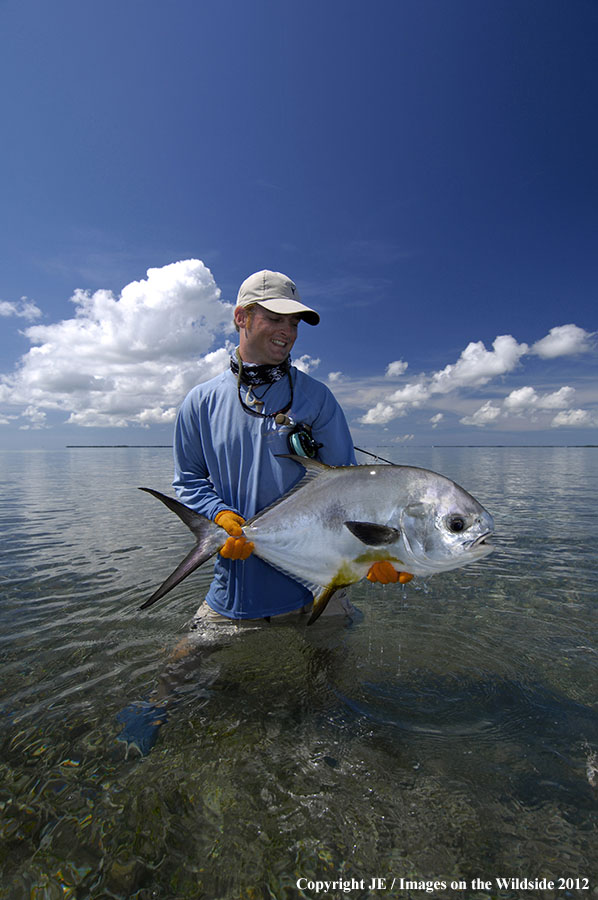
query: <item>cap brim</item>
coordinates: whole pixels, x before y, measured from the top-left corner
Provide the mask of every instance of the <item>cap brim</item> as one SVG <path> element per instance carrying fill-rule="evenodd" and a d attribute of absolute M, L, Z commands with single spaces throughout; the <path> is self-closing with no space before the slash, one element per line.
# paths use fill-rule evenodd
<path fill-rule="evenodd" d="M 315 325 L 319 324 L 320 318 L 319 314 L 312 309 L 297 301 L 286 298 L 281 298 L 277 299 L 269 299 L 256 301 L 259 305 L 272 312 L 283 315 L 300 315 L 303 320 L 311 325 Z"/>

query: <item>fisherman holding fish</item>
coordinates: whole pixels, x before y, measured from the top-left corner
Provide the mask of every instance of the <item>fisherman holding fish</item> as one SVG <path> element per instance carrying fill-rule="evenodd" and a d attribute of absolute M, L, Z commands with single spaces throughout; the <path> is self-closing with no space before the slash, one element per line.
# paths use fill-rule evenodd
<path fill-rule="evenodd" d="M 190 626 L 189 636 L 179 643 L 172 656 L 172 662 L 186 658 L 197 638 L 206 639 L 208 630 L 307 622 L 314 617 L 314 586 L 290 576 L 253 553 L 254 543 L 243 535 L 243 527 L 304 480 L 305 471 L 296 459 L 333 466 L 356 466 L 353 443 L 342 409 L 327 387 L 292 365 L 290 356 L 301 320 L 312 326 L 319 324 L 319 314 L 302 303 L 295 282 L 281 273 L 265 270 L 250 275 L 241 285 L 233 315 L 240 341 L 226 372 L 193 388 L 182 403 L 176 421 L 174 439 L 175 476 L 173 485 L 181 503 L 150 490 L 178 514 L 198 536 L 198 545 L 143 606 L 153 604 L 212 554 L 217 553 L 212 583 Z M 152 748 L 176 691 L 170 666 L 150 700 L 132 702 L 116 718 L 125 726 L 117 739 L 145 755 Z M 343 590 L 337 590 L 320 605 L 338 621 L 349 621 L 356 611 Z M 399 580 L 399 573 L 386 561 L 372 564 L 367 578 L 385 583 Z"/>
<path fill-rule="evenodd" d="M 424 469 L 392 465 L 357 466 L 351 438 L 342 410 L 326 387 L 291 365 L 290 356 L 301 320 L 317 325 L 320 316 L 301 302 L 295 284 L 283 274 L 263 270 L 249 277 L 241 286 L 234 314 L 240 342 L 228 371 L 192 389 L 181 406 L 174 431 L 175 488 L 180 500 L 143 487 L 178 515 L 196 536 L 197 544 L 141 608 L 149 608 L 211 557 L 216 556 L 213 580 L 205 600 L 194 617 L 190 634 L 205 639 L 212 624 L 221 636 L 221 627 L 304 621 L 309 625 L 324 613 L 350 618 L 354 611 L 343 589 L 363 579 L 391 583 L 454 569 L 484 557 L 493 550 L 488 540 L 494 528 L 492 517 L 470 494 L 446 477 Z M 118 739 L 146 754 L 150 750 L 172 697 L 172 688 L 164 678 L 164 691 L 155 691 L 155 700 L 133 703 L 117 717 L 125 726 Z M 195 641 L 190 638 L 181 643 L 174 656 L 186 656 Z"/>
<path fill-rule="evenodd" d="M 181 503 L 220 525 L 229 535 L 216 560 L 213 583 L 192 624 L 196 629 L 206 622 L 238 625 L 300 619 L 309 612 L 314 598 L 308 588 L 252 554 L 254 544 L 245 538 L 242 529 L 246 521 L 278 500 L 303 478 L 304 471 L 288 454 L 293 454 L 334 466 L 356 465 L 353 444 L 343 411 L 328 388 L 293 365 L 290 357 L 301 321 L 313 327 L 321 320 L 317 312 L 302 303 L 295 283 L 283 273 L 264 270 L 251 274 L 240 286 L 234 316 L 240 342 L 227 371 L 191 390 L 180 407 L 174 434 L 175 490 Z M 326 612 L 349 617 L 354 610 L 343 592 L 330 601 Z M 369 580 L 397 581 L 399 575 L 388 564 L 379 574 L 375 566 Z"/>

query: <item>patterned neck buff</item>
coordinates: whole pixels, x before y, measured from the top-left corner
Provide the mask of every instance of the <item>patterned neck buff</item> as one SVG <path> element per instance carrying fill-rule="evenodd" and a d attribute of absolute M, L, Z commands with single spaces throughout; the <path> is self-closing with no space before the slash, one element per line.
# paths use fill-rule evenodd
<path fill-rule="evenodd" d="M 237 349 L 234 355 L 230 360 L 230 367 L 234 375 L 240 378 L 240 382 L 248 386 L 255 386 L 265 384 L 271 384 L 281 379 L 289 374 L 291 361 L 289 356 L 283 363 L 278 365 L 256 364 L 246 363 L 242 362 Z"/>

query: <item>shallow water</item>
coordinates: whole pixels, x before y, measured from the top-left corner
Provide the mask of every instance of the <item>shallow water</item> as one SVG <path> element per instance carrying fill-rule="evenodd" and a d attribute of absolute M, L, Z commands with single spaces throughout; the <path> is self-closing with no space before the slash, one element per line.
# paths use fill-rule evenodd
<path fill-rule="evenodd" d="M 119 710 L 153 691 L 209 582 L 210 571 L 196 573 L 147 613 L 137 608 L 188 550 L 193 539 L 178 520 L 135 486 L 144 484 L 170 493 L 170 451 L 115 448 L 0 454 L 0 662 L 0 898 L 108 897 L 168 898 L 425 897 L 428 891 L 401 889 L 398 879 L 446 881 L 433 897 L 598 897 L 598 566 L 595 554 L 598 450 L 575 448 L 402 449 L 400 462 L 428 467 L 449 476 L 471 491 L 496 517 L 496 553 L 470 567 L 400 587 L 363 584 L 351 588 L 351 599 L 364 615 L 349 628 L 319 621 L 310 630 L 277 627 L 245 632 L 215 648 L 204 648 L 178 677 L 177 701 L 150 754 L 142 759 L 117 742 Z M 589 878 L 589 890 L 499 889 L 495 878 Z M 340 880 L 360 886 L 318 894 L 309 882 Z M 371 878 L 387 878 L 386 891 L 368 888 Z M 472 888 L 475 877 L 493 883 L 491 888 Z"/>

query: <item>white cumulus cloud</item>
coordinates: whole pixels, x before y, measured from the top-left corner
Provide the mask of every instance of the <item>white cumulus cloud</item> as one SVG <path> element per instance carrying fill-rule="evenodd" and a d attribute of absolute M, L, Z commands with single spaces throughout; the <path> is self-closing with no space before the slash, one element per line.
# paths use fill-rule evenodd
<path fill-rule="evenodd" d="M 378 402 L 374 407 L 369 410 L 359 421 L 364 424 L 369 424 L 376 425 L 385 424 L 393 419 L 405 414 L 402 410 L 398 409 L 395 405 L 387 404 L 389 403 Z"/>
<path fill-rule="evenodd" d="M 481 386 L 489 382 L 492 378 L 512 371 L 518 364 L 520 359 L 528 350 L 528 345 L 524 343 L 520 344 L 510 335 L 502 335 L 497 337 L 493 343 L 493 348 L 490 352 L 481 341 L 469 343 L 456 363 L 448 365 L 432 377 L 431 388 L 432 393 L 446 393 L 461 387 Z"/>
<path fill-rule="evenodd" d="M 396 377 L 401 375 L 405 372 L 408 367 L 408 363 L 400 360 L 389 363 L 385 373 L 386 377 Z"/>
<path fill-rule="evenodd" d="M 23 422 L 20 426 L 20 430 L 37 429 L 45 428 L 46 420 L 46 413 L 34 406 L 28 406 L 22 414 Z"/>
<path fill-rule="evenodd" d="M 409 405 L 417 407 L 430 397 L 431 390 L 423 383 L 414 382 L 407 385 L 403 388 L 399 389 L 392 394 L 390 398 L 394 404 L 400 408 Z"/>
<path fill-rule="evenodd" d="M 575 389 L 569 386 L 564 386 L 556 391 L 539 397 L 538 402 L 538 406 L 542 409 L 546 410 L 553 409 L 563 409 L 570 405 L 573 399 L 575 393 Z"/>
<path fill-rule="evenodd" d="M 9 317 L 13 316 L 23 318 L 30 321 L 40 318 L 42 316 L 42 312 L 35 303 L 26 297 L 22 297 L 19 302 L 7 301 L 0 301 L 0 316 L 5 317 Z"/>
<path fill-rule="evenodd" d="M 514 390 L 504 399 L 504 407 L 509 411 L 515 413 L 521 413 L 536 405 L 538 401 L 538 395 L 535 389 L 529 386 L 527 386 Z"/>
<path fill-rule="evenodd" d="M 562 411 L 557 414 L 552 421 L 551 426 L 556 428 L 559 427 L 585 427 L 597 424 L 588 411 L 581 409 L 569 409 L 571 410 Z"/>
<path fill-rule="evenodd" d="M 320 364 L 320 359 L 311 357 L 307 353 L 296 359 L 292 360 L 294 366 L 298 369 L 306 374 L 311 374 Z"/>
<path fill-rule="evenodd" d="M 593 347 L 593 340 L 595 333 L 588 332 L 574 324 L 553 327 L 548 334 L 532 346 L 531 352 L 545 359 L 550 359 L 567 355 L 575 355 L 591 351 Z"/>
<path fill-rule="evenodd" d="M 212 350 L 216 337 L 232 333 L 232 306 L 223 302 L 210 270 L 200 260 L 186 260 L 148 270 L 146 279 L 127 284 L 118 298 L 111 291 L 99 290 L 93 293 L 77 290 L 71 299 L 76 309 L 73 317 L 50 325 L 32 325 L 23 332 L 33 345 L 21 359 L 14 373 L 0 376 L 0 400 L 6 404 L 24 407 L 28 427 L 42 425 L 46 410 L 63 411 L 69 423 L 90 426 L 147 425 L 172 421 L 178 404 L 193 385 L 222 371 L 228 363 L 228 351 L 222 347 Z"/>
<path fill-rule="evenodd" d="M 539 395 L 533 387 L 525 386 L 510 393 L 504 400 L 503 404 L 506 411 L 515 414 L 524 414 L 534 409 L 546 410 L 555 409 L 564 409 L 571 405 L 575 390 L 569 386 L 565 386 L 556 391 L 542 395 Z"/>
<path fill-rule="evenodd" d="M 464 417 L 460 420 L 462 424 L 482 427 L 498 418 L 500 414 L 500 408 L 492 405 L 492 401 L 488 401 L 480 407 L 472 416 Z"/>

